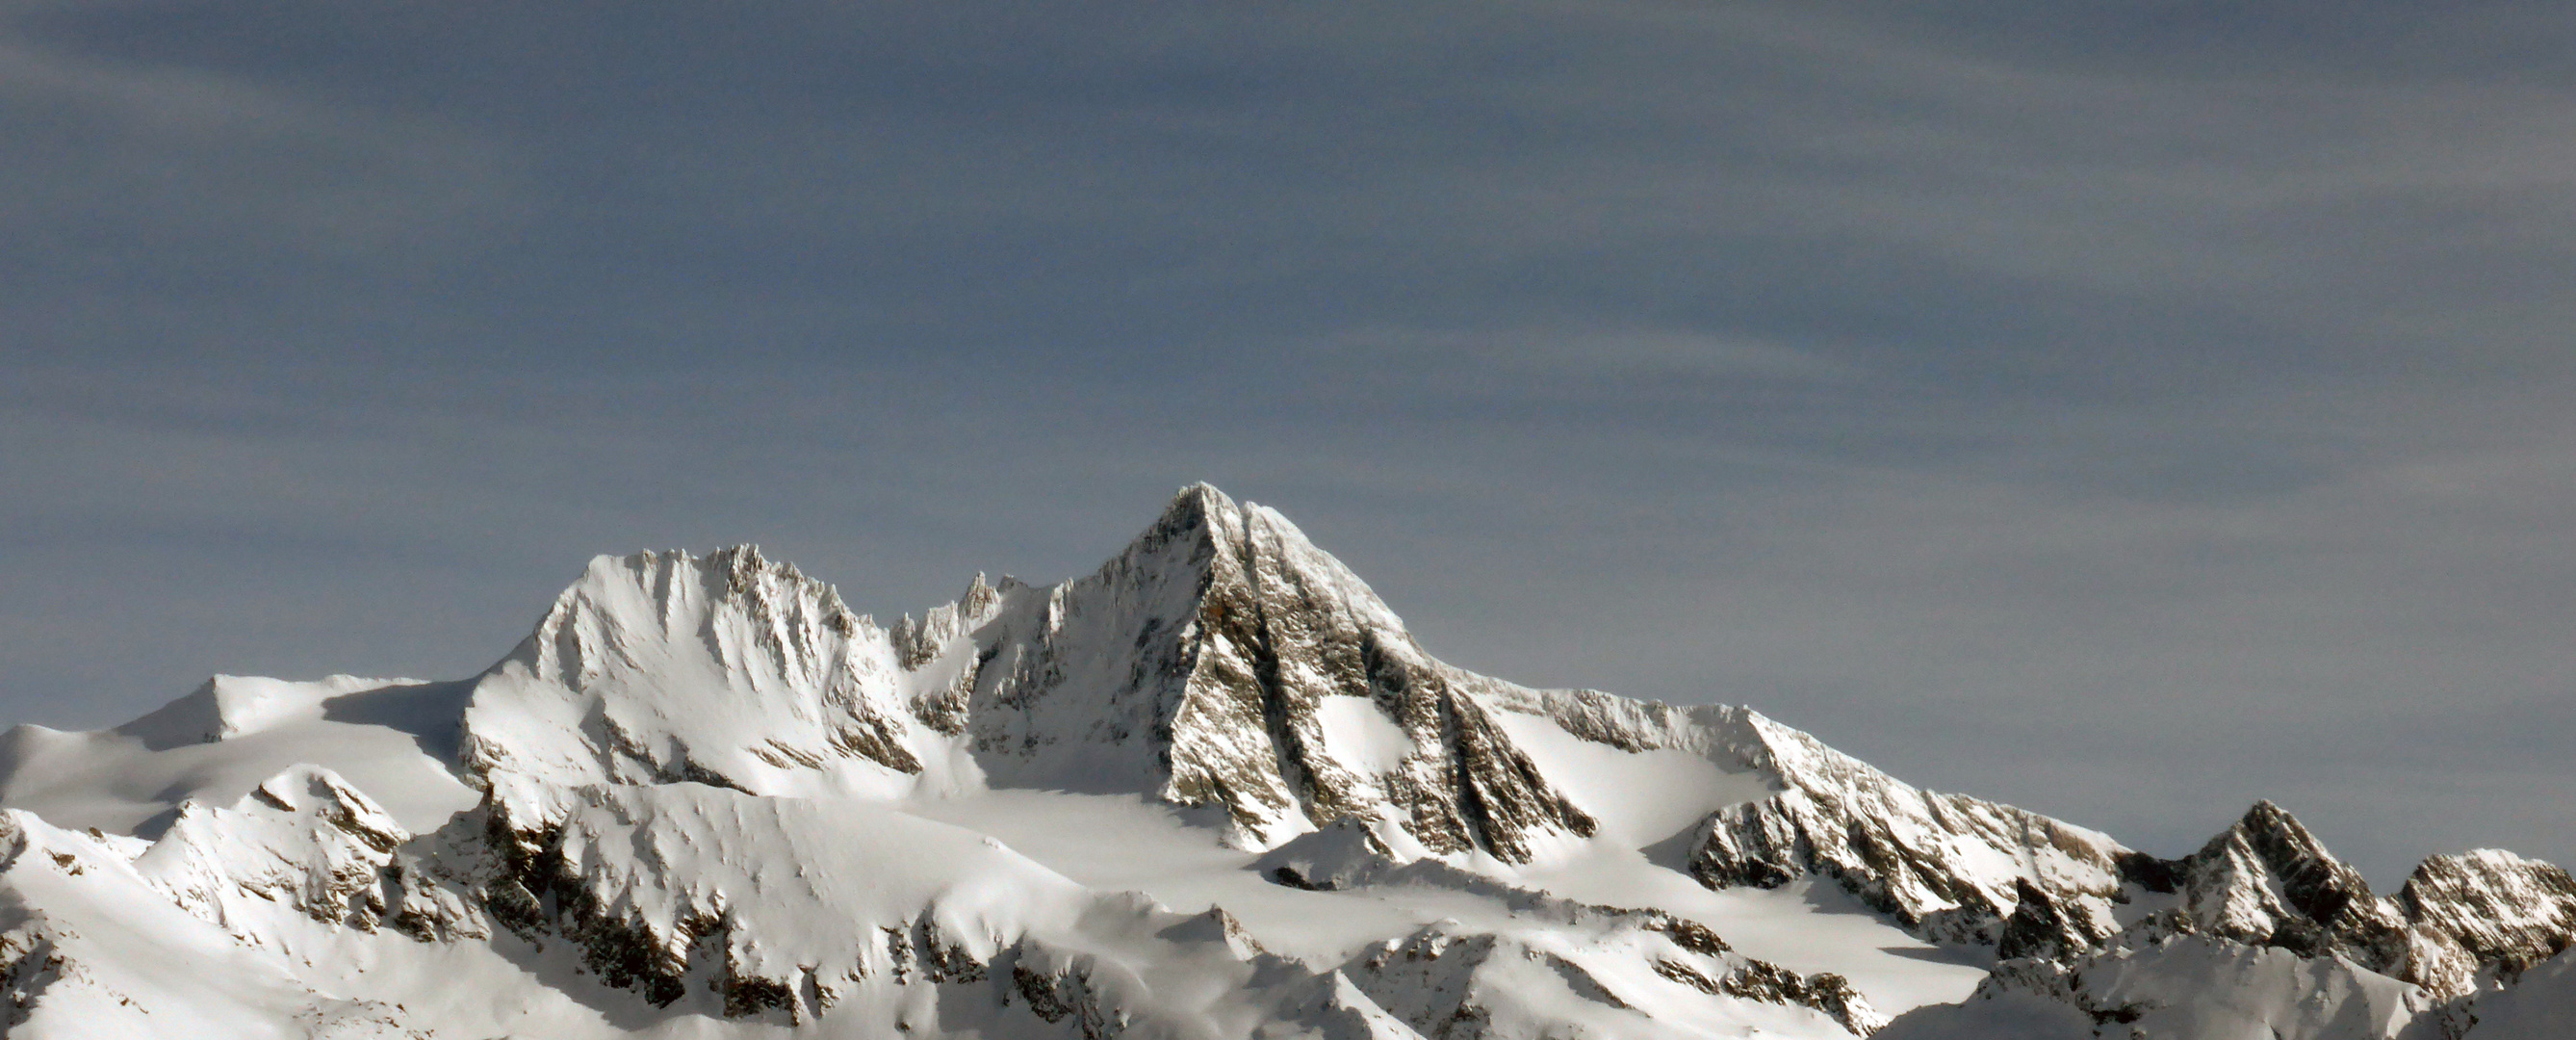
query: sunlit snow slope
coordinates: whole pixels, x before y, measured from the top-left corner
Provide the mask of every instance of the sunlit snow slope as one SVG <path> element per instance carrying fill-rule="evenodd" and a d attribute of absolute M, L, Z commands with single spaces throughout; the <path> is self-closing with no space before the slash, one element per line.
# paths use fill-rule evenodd
<path fill-rule="evenodd" d="M 1917 790 L 1751 711 L 1514 686 L 1430 658 L 1368 587 L 1277 514 L 1202 486 L 1185 489 L 1143 534 L 1095 573 L 1047 588 L 977 576 L 958 601 L 888 623 L 852 613 L 833 589 L 749 548 L 598 558 L 497 665 L 459 682 L 218 678 L 153 715 L 95 734 L 16 727 L 0 742 L 0 947 L 10 1037 L 1319 1037 L 1388 1038 L 2003 1036 L 2525 1037 L 2566 1019 L 2576 887 L 2558 868 L 2494 851 L 2433 859 L 2396 898 L 2382 898 L 2268 802 L 2191 858 L 2159 861 L 2098 833 L 1990 802 Z"/>

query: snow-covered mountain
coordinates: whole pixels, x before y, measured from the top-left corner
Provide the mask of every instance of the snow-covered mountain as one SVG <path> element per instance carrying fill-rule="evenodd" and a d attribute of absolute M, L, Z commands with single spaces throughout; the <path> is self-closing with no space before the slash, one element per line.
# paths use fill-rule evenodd
<path fill-rule="evenodd" d="M 218 679 L 132 724 L 87 734 L 20 726 L 0 738 L 0 959 L 9 1036 L 46 1037 L 1492 1037 L 2552 1037 L 2576 1035 L 2576 883 L 2561 869 L 2493 850 L 2429 859 L 2394 897 L 2380 897 L 2284 811 L 2266 802 L 2190 857 L 2163 861 L 2084 828 L 1971 797 L 1918 790 L 1743 707 L 1659 705 L 1592 691 L 1527 689 L 1430 658 L 1368 587 L 1278 514 L 1201 486 L 1185 489 L 1149 529 L 1095 573 L 1046 588 L 977 576 L 958 601 L 886 624 L 851 612 L 832 588 L 747 547 L 599 558 L 493 668 L 460 681 Z"/>

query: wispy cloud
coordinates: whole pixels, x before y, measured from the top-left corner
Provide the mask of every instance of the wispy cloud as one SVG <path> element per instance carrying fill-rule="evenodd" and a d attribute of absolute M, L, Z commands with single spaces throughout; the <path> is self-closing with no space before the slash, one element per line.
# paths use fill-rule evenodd
<path fill-rule="evenodd" d="M 1796 381 L 1836 381 L 1860 378 L 1865 370 L 1855 362 L 1756 338 L 1715 335 L 1690 329 L 1612 328 L 1458 330 L 1368 326 L 1334 333 L 1308 347 L 1321 353 L 1319 363 L 1328 365 L 1411 364 L 1434 361 L 1444 377 L 1476 382 L 1495 376 L 1516 383 L 1585 379 L 1621 381 L 1663 379 L 1702 380 L 1713 377 L 1769 378 Z"/>
<path fill-rule="evenodd" d="M 2419 750 L 2560 731 L 2545 709 L 2572 682 L 2552 624 L 2570 595 L 2569 275 L 2576 272 L 2576 20 L 2555 5 L 2501 4 L 2435 18 L 2400 3 L 2241 13 L 2166 5 L 1492 2 L 1339 8 L 651 4 L 589 13 L 288 0 L 259 8 L 177 2 L 0 6 L 0 482 L 14 578 L 0 631 L 12 716 L 95 725 L 149 706 L 214 668 L 429 671 L 477 666 L 588 552 L 762 539 L 876 611 L 919 610 L 979 568 L 1053 579 L 1094 566 L 1178 484 L 1205 478 L 1287 510 L 1416 621 L 1433 650 L 1512 677 L 1756 703 L 1931 783 L 2031 801 L 2142 841 L 2184 841 L 2197 807 L 2279 790 L 2373 833 L 2372 871 L 2457 841 L 2515 844 L 2500 792 L 2523 782 L 2571 805 L 2568 769 L 2515 749 L 2435 783 Z M 2370 814 L 2394 785 L 2416 792 L 2404 821 Z M 2373 773 L 2357 747 L 2413 764 Z"/>
<path fill-rule="evenodd" d="M 58 263 L 81 268 L 166 268 L 203 257 L 210 250 L 338 259 L 414 259 L 421 250 L 454 251 L 526 214 L 526 184 L 505 148 L 451 120 L 399 114 L 305 94 L 212 69 L 106 58 L 47 45 L 0 26 L 0 120 L 5 120 L 12 160 L 0 169 L 0 227 L 31 247 L 49 247 Z M 148 251 L 152 257 L 98 255 Z"/>

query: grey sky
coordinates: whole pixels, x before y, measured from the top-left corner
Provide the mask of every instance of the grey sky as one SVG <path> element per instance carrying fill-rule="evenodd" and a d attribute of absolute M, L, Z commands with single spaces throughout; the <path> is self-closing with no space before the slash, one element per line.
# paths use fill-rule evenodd
<path fill-rule="evenodd" d="M 4 2 L 0 22 L 0 716 L 71 728 L 115 723 L 182 693 L 208 673 L 466 675 L 504 652 L 591 553 L 759 541 L 883 616 L 949 599 L 977 569 L 1051 581 L 1096 566 L 1192 479 L 1282 508 L 1374 584 L 1439 655 L 1517 681 L 1750 704 L 1918 783 L 2021 803 L 2173 855 L 2270 796 L 2386 883 L 2427 853 L 2487 845 L 2576 862 L 2576 410 L 2576 264 L 2576 13 L 2559 4 L 1795 3 L 438 5 Z"/>

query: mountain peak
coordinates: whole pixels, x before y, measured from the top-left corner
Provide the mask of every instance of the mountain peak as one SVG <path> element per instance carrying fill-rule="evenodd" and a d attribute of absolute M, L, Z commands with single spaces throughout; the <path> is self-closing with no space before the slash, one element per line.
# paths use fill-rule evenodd
<path fill-rule="evenodd" d="M 2491 967 L 2510 977 L 2565 951 L 2571 934 L 2576 934 L 2576 878 L 2559 866 L 2497 849 L 2431 857 L 2414 870 L 2394 900 L 2417 928 L 2413 961 L 2422 966 L 2417 981 L 2432 985 L 2447 982 L 2447 991 L 2469 990 L 2482 967 Z"/>
<path fill-rule="evenodd" d="M 148 749 L 161 750 L 184 745 L 217 742 L 254 733 L 281 722 L 320 715 L 322 702 L 330 697 L 406 681 L 335 675 L 313 682 L 291 682 L 271 678 L 215 675 L 189 694 L 146 715 L 119 726 L 115 732 L 141 740 Z"/>
<path fill-rule="evenodd" d="M 2311 832 L 2283 808 L 2268 800 L 2255 803 L 2240 819 L 2181 863 L 2189 910 L 2205 932 L 2257 945 L 2285 948 L 2306 956 L 2334 950 L 2372 968 L 2387 968 L 2403 956 L 2405 921 L 2387 901 L 2373 894 L 2359 871 L 2333 856 Z"/>
<path fill-rule="evenodd" d="M 1245 507 L 1211 485 L 1197 482 L 1176 492 L 1154 522 L 1132 540 L 1125 550 L 1103 567 L 1101 577 L 1116 569 L 1170 565 L 1152 562 L 1169 559 L 1171 563 L 1198 569 L 1220 561 L 1219 547 L 1241 543 L 1259 514 L 1269 511 Z"/>
<path fill-rule="evenodd" d="M 1218 488 L 1205 482 L 1197 482 L 1179 489 L 1167 503 L 1154 524 L 1139 536 L 1139 541 L 1172 539 L 1196 532 L 1205 532 L 1221 525 L 1239 527 L 1244 508 Z"/>
<path fill-rule="evenodd" d="M 903 704 L 892 643 L 879 628 L 851 612 L 834 588 L 743 543 L 698 557 L 681 550 L 597 557 L 516 649 L 479 679 L 465 715 L 464 765 L 477 778 L 498 769 L 528 771 L 564 782 L 692 780 L 765 793 L 886 785 L 869 777 L 878 767 L 911 777 L 925 768 L 900 737 Z"/>
<path fill-rule="evenodd" d="M 2141 1036 L 2261 1032 L 2161 1025 L 2216 1008 L 2295 1040 L 2397 1035 L 2467 1020 L 2461 1001 L 2518 977 L 2559 978 L 2576 920 L 2576 880 L 2557 867 L 2493 851 L 2427 860 L 2396 899 L 2381 899 L 2283 807 L 2259 801 L 2191 857 L 2168 862 L 2019 808 L 1915 788 L 1744 707 L 1658 705 L 1590 690 L 1528 690 L 1433 659 L 1365 584 L 1278 513 L 1199 483 L 1180 489 L 1145 532 L 1093 573 L 1042 588 L 976 575 L 956 600 L 881 626 L 851 613 L 833 588 L 752 546 L 597 557 L 510 655 L 471 680 L 432 684 L 222 678 L 111 735 L 15 729 L 0 742 L 0 968 L 11 987 L 10 1036 L 162 1035 L 174 1020 L 277 1023 L 246 1032 L 333 1035 L 603 1035 L 625 1029 L 709 1035 L 1513 1037 L 1517 1035 L 1866 1037 L 1884 1021 L 1871 1002 L 1918 1010 L 1886 1036 L 2027 1035 L 2028 1029 L 1946 1029 L 1925 1000 L 1966 993 L 1975 969 L 1893 944 L 1905 933 L 2001 959 L 1971 1017 L 2071 1004 L 2072 1030 L 2145 1020 Z M 159 839 L 63 829 L 23 812 L 26 776 L 56 805 L 212 784 L 235 773 L 256 786 L 177 802 Z M 456 765 L 483 798 L 435 806 L 405 789 Z M 1857 905 L 1795 891 L 1700 899 L 1687 880 L 1712 888 L 1838 885 Z M 540 973 L 521 956 L 510 936 L 563 948 Z"/>
<path fill-rule="evenodd" d="M 1203 510 L 1232 510 L 1236 508 L 1235 500 L 1209 482 L 1199 481 L 1184 486 L 1176 492 L 1167 510 L 1190 506 Z"/>
<path fill-rule="evenodd" d="M 2340 864 L 2314 834 L 2285 809 L 2270 800 L 2260 800 L 2250 807 L 2228 831 L 2212 839 L 2212 845 L 2240 840 L 2260 855 L 2265 863 L 2277 870 L 2295 870 L 2310 864 Z"/>
<path fill-rule="evenodd" d="M 1493 683 L 1441 665 L 1420 650 L 1399 620 L 1362 581 L 1276 512 L 1200 484 L 1181 489 L 1154 524 L 1101 569 L 1030 600 L 1033 617 L 1000 620 L 979 658 L 971 725 L 982 766 L 998 783 L 1082 790 L 1148 790 L 1177 805 L 1223 809 L 1233 843 L 1263 849 L 1340 820 L 1355 818 L 1405 848 L 1443 853 L 1477 848 L 1513 862 L 1529 858 L 1528 835 L 1549 830 L 1588 835 L 1594 822 L 1548 785 L 1462 686 Z"/>

